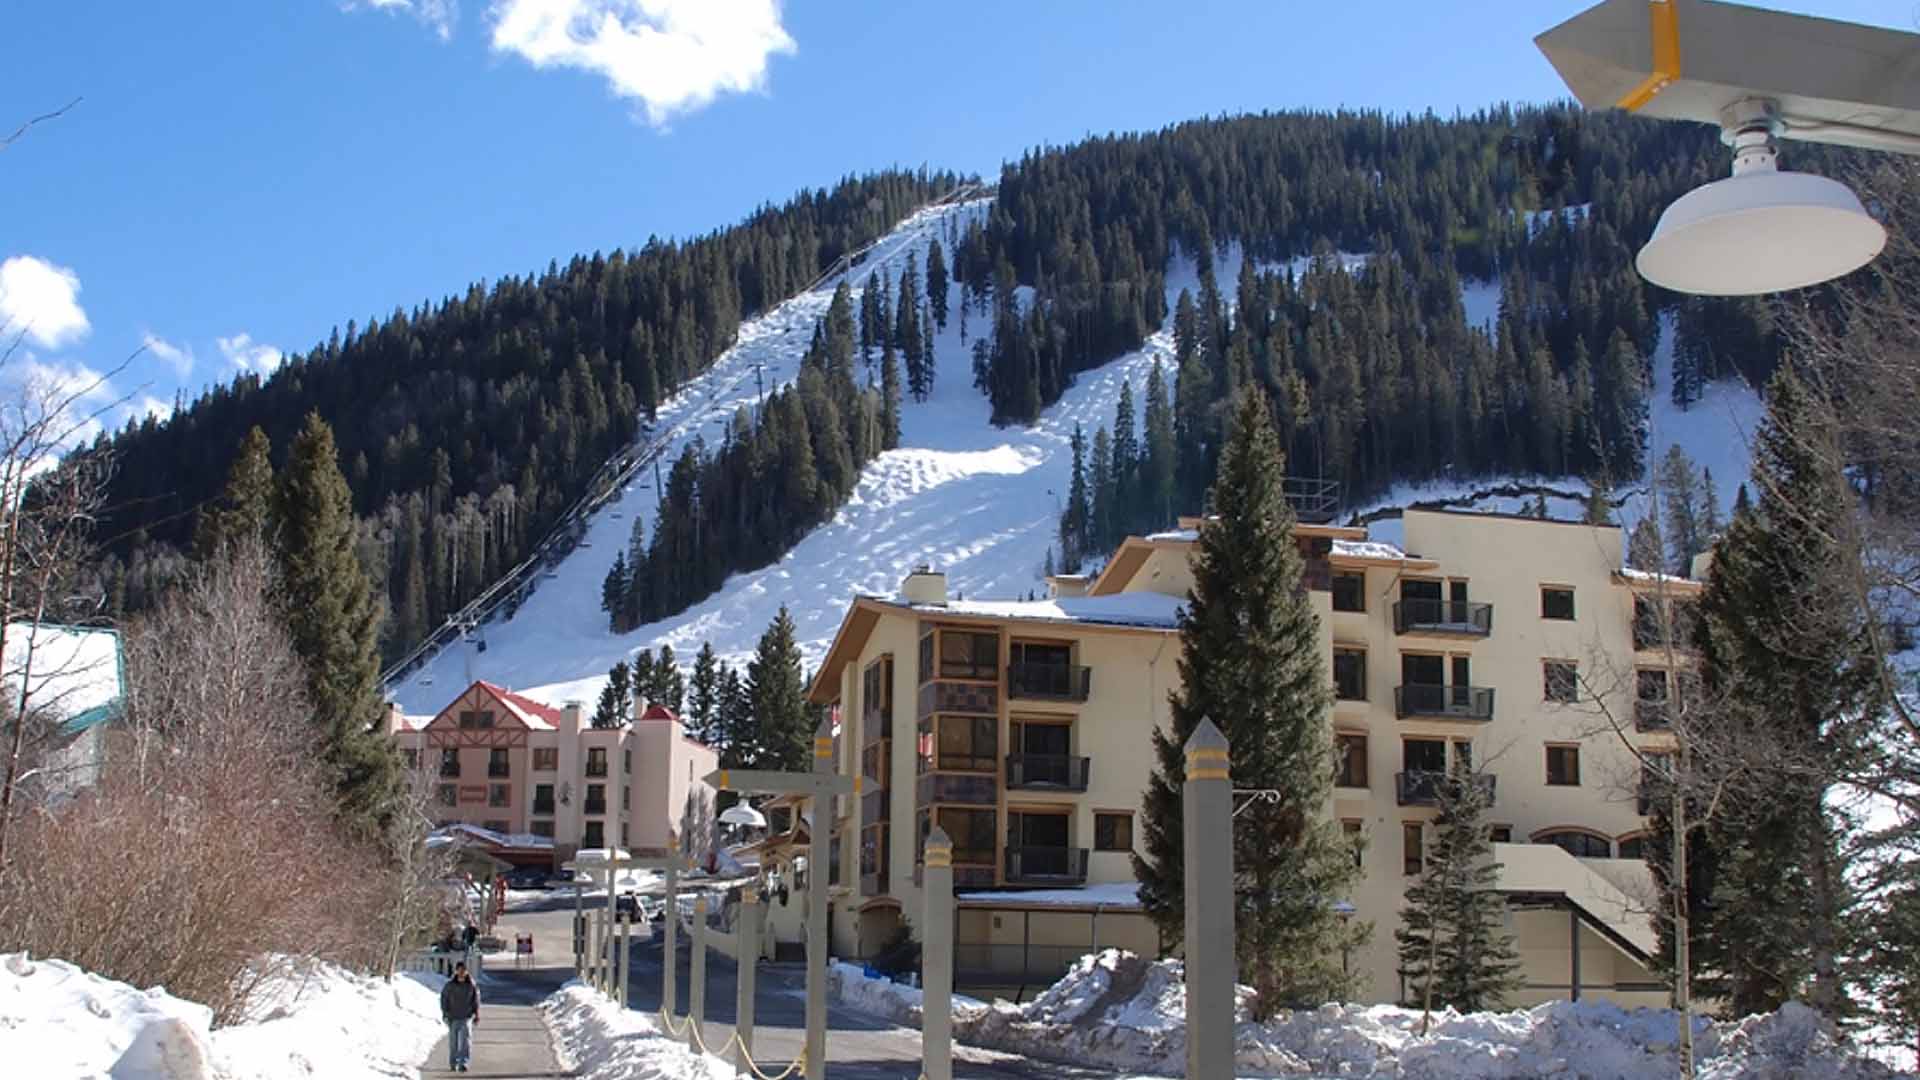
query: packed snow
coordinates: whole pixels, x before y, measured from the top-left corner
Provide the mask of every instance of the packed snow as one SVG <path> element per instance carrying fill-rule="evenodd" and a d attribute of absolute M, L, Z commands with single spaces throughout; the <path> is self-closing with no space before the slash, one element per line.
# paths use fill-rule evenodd
<path fill-rule="evenodd" d="M 1627 1009 L 1598 1001 L 1558 1002 L 1502 1013 L 1436 1013 L 1431 1031 L 1420 1035 L 1421 1013 L 1401 1007 L 1329 1005 L 1256 1022 L 1248 1017 L 1249 988 L 1240 987 L 1235 1072 L 1240 1077 L 1327 1076 L 1434 1080 L 1559 1077 L 1599 1080 L 1662 1080 L 1677 1074 L 1677 1013 L 1658 1009 Z M 1185 989 L 1180 961 L 1149 962 L 1118 949 L 1084 957 L 1057 983 L 1026 1004 L 958 1002 L 954 1010 L 955 1039 L 1007 1052 L 1146 1075 L 1180 1075 L 1185 1065 Z M 1694 1019 L 1698 1075 L 1705 1080 L 1791 1076 L 1797 1080 L 1868 1080 L 1899 1075 L 1837 1043 L 1813 1011 L 1795 1003 L 1773 1014 L 1729 1022 Z M 829 982 L 842 1003 L 903 1023 L 917 1022 L 921 994 L 836 964 Z"/>
<path fill-rule="evenodd" d="M 1172 629 L 1178 627 L 1178 618 L 1183 602 L 1180 598 L 1157 593 L 1136 592 L 1119 594 L 1024 601 L 950 601 L 941 605 L 920 605 L 918 609 L 1026 620 L 1090 623 Z"/>
<path fill-rule="evenodd" d="M 111 1077 L 115 1080 L 240 1080 L 316 1076 L 349 1080 L 382 1080 L 409 1075 L 441 1034 L 436 978 L 399 977 L 391 981 L 361 976 L 330 965 L 290 960 L 261 988 L 245 1022 L 212 1031 L 209 1007 L 173 997 L 163 989 L 140 990 L 57 960 L 31 960 L 17 952 L 0 957 L 0 1061 L 7 1062 L 7 1075 L 53 1080 Z"/>
<path fill-rule="evenodd" d="M 732 1080 L 736 1072 L 730 1061 L 692 1051 L 681 1041 L 668 1038 L 656 1017 L 624 1008 L 574 981 L 541 1003 L 539 1009 L 553 1036 L 556 1055 L 566 1075 L 583 1080 Z"/>
<path fill-rule="evenodd" d="M 1141 908 L 1137 882 L 1101 883 L 1075 888 L 966 892 L 958 894 L 957 901 L 964 903 L 1013 903 L 1032 906 L 1093 907 L 1136 910 Z"/>

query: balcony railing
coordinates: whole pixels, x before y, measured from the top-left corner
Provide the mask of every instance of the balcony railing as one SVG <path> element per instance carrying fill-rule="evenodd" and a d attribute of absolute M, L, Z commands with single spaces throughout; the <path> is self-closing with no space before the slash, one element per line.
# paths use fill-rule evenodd
<path fill-rule="evenodd" d="M 489 762 L 488 771 L 489 778 L 506 778 L 510 777 L 510 767 L 509 763 L 503 762 Z"/>
<path fill-rule="evenodd" d="M 549 798 L 544 800 L 536 798 L 533 803 L 531 813 L 536 816 L 552 816 L 555 812 L 555 804 L 553 799 Z"/>
<path fill-rule="evenodd" d="M 1011 754 L 1006 759 L 1007 787 L 1011 789 L 1043 788 L 1081 792 L 1087 790 L 1089 779 L 1090 759 L 1082 756 L 1043 754 Z"/>
<path fill-rule="evenodd" d="M 923 807 L 934 803 L 994 806 L 998 802 L 997 778 L 991 774 L 931 772 L 919 775 L 916 785 L 916 805 Z"/>
<path fill-rule="evenodd" d="M 1435 770 L 1396 772 L 1396 790 L 1398 804 L 1402 806 L 1438 806 L 1448 791 L 1448 785 L 1453 782 L 1447 772 Z M 1495 803 L 1497 777 L 1491 775 L 1478 775 L 1474 779 L 1487 806 Z"/>
<path fill-rule="evenodd" d="M 1084 702 L 1090 697 L 1091 669 L 1077 665 L 1027 662 L 1010 665 L 1007 672 L 1010 698 L 1018 699 Z"/>
<path fill-rule="evenodd" d="M 1398 601 L 1392 606 L 1396 633 L 1440 633 L 1470 636 L 1486 636 L 1491 633 L 1492 607 L 1490 603 L 1417 599 Z"/>
<path fill-rule="evenodd" d="M 1396 715 L 1401 718 L 1414 717 L 1430 717 L 1484 722 L 1492 719 L 1495 691 L 1491 688 L 1464 686 L 1447 686 L 1415 683 L 1395 687 Z"/>
<path fill-rule="evenodd" d="M 588 815 L 605 815 L 607 803 L 603 800 L 596 800 L 589 798 L 584 802 L 584 813 Z"/>
<path fill-rule="evenodd" d="M 1672 720 L 1668 701 L 1653 699 L 1636 699 L 1634 709 L 1635 728 L 1641 732 L 1667 731 L 1671 729 Z"/>
<path fill-rule="evenodd" d="M 460 766 L 458 761 L 448 761 L 444 760 L 440 763 L 439 770 L 439 776 L 446 778 L 458 778 L 460 775 Z"/>
<path fill-rule="evenodd" d="M 602 778 L 606 777 L 608 773 L 608 766 L 604 760 L 596 762 L 590 759 L 585 766 L 585 775 L 589 777 Z"/>
<path fill-rule="evenodd" d="M 1088 850 L 1084 848 L 1056 847 L 1011 847 L 1006 848 L 1006 878 L 1009 883 L 1084 883 L 1087 875 Z"/>

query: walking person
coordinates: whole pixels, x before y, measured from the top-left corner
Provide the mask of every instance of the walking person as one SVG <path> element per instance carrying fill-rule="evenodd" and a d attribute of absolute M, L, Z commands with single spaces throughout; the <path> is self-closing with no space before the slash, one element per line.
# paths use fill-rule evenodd
<path fill-rule="evenodd" d="M 448 1026 L 449 1070 L 467 1072 L 471 1054 L 471 1028 L 478 1020 L 480 1005 L 480 994 L 464 963 L 457 963 L 452 978 L 444 985 L 440 998 L 441 1015 Z"/>

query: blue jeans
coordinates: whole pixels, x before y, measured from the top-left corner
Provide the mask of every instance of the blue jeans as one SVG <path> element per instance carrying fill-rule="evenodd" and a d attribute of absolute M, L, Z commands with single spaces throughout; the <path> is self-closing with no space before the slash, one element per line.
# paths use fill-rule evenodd
<path fill-rule="evenodd" d="M 449 1019 L 448 1023 L 449 1031 L 448 1043 L 449 1051 L 449 1068 L 456 1068 L 469 1063 L 471 1051 L 471 1019 Z"/>

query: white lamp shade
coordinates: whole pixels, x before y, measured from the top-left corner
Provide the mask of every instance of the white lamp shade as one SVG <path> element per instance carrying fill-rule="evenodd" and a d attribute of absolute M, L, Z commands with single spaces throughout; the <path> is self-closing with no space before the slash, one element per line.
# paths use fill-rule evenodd
<path fill-rule="evenodd" d="M 765 817 L 758 811 L 743 803 L 738 803 L 719 814 L 719 821 L 726 824 L 760 828 L 765 828 L 767 824 Z"/>
<path fill-rule="evenodd" d="M 1649 242 L 1639 252 L 1635 264 L 1643 277 L 1654 284 L 1683 293 L 1724 296 L 1761 294 L 1800 288 L 1840 277 L 1866 264 L 1879 254 L 1886 241 L 1885 231 L 1844 184 L 1813 174 L 1768 170 L 1737 175 L 1701 186 L 1676 200 L 1662 215 Z"/>

